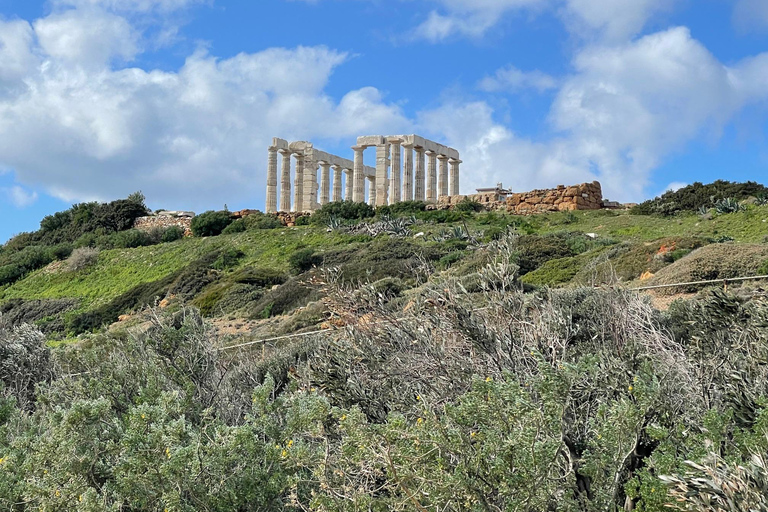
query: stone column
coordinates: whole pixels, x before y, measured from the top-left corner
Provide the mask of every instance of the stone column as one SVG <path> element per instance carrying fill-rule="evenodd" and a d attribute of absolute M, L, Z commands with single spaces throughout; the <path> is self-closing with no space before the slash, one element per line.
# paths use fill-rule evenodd
<path fill-rule="evenodd" d="M 389 145 L 385 143 L 376 146 L 376 153 L 377 157 L 376 162 L 376 178 L 375 201 L 374 206 L 384 206 L 388 204 L 388 180 L 389 158 Z"/>
<path fill-rule="evenodd" d="M 449 192 L 451 196 L 455 196 L 460 195 L 460 165 L 463 161 L 455 159 L 450 159 L 449 162 L 451 167 L 450 170 L 450 188 Z"/>
<path fill-rule="evenodd" d="M 427 151 L 426 154 L 428 158 L 428 164 L 426 184 L 426 200 L 428 203 L 432 203 L 436 202 L 437 196 L 437 153 L 432 151 Z"/>
<path fill-rule="evenodd" d="M 416 166 L 414 190 L 414 200 L 419 201 L 425 201 L 425 149 L 420 147 L 415 149 L 416 155 Z"/>
<path fill-rule="evenodd" d="M 280 203 L 279 207 L 280 211 L 289 212 L 291 211 L 291 154 L 289 150 L 281 149 L 279 151 L 281 155 L 281 180 Z"/>
<path fill-rule="evenodd" d="M 353 201 L 353 188 L 354 182 L 353 171 L 349 169 L 344 169 L 345 179 L 346 180 L 345 185 L 345 192 L 344 201 Z"/>
<path fill-rule="evenodd" d="M 413 144 L 403 144 L 404 158 L 404 166 L 402 182 L 402 194 L 401 199 L 404 201 L 413 201 L 413 195 Z"/>
<path fill-rule="evenodd" d="M 266 194 L 265 207 L 266 213 L 273 213 L 277 211 L 277 147 L 269 147 L 268 152 L 267 186 Z"/>
<path fill-rule="evenodd" d="M 303 194 L 304 182 L 304 155 L 300 154 L 295 155 L 296 165 L 294 177 L 294 200 L 293 205 L 294 211 L 299 212 L 305 211 L 303 202 L 304 198 Z"/>
<path fill-rule="evenodd" d="M 390 204 L 401 202 L 401 149 L 402 139 L 396 138 L 390 138 L 389 142 L 391 146 L 391 173 L 389 185 L 389 192 Z"/>
<path fill-rule="evenodd" d="M 368 193 L 369 197 L 368 202 L 371 206 L 376 206 L 376 194 L 377 176 L 367 176 L 368 184 Z"/>
<path fill-rule="evenodd" d="M 311 212 L 317 209 L 317 197 L 318 185 L 317 174 L 318 164 L 311 153 L 304 156 L 304 168 L 303 203 L 303 211 Z"/>
<path fill-rule="evenodd" d="M 438 155 L 437 158 L 439 162 L 438 184 L 437 185 L 438 197 L 447 196 L 449 187 L 448 176 L 448 157 L 444 155 Z"/>
<path fill-rule="evenodd" d="M 332 200 L 333 202 L 337 202 L 342 201 L 342 170 L 341 166 L 337 165 L 333 165 L 332 168 L 334 171 L 333 179 Z"/>
<path fill-rule="evenodd" d="M 353 188 L 353 193 L 352 200 L 355 202 L 365 202 L 365 176 L 364 159 L 363 161 L 365 147 L 359 146 L 352 147 L 354 154 L 354 165 Z"/>
<path fill-rule="evenodd" d="M 331 165 L 323 160 L 318 162 L 321 170 L 320 187 L 320 207 L 328 203 L 330 199 L 330 169 Z"/>

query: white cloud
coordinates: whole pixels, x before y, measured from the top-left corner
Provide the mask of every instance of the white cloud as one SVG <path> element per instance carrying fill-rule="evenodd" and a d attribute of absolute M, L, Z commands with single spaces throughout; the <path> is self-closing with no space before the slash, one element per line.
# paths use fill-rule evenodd
<path fill-rule="evenodd" d="M 639 33 L 650 19 L 658 13 L 671 9 L 677 0 L 566 0 L 561 12 L 561 17 L 570 30 L 588 39 L 599 39 L 611 41 L 621 41 L 634 36 Z"/>
<path fill-rule="evenodd" d="M 521 70 L 511 65 L 496 71 L 494 75 L 486 77 L 478 84 L 479 89 L 488 92 L 513 91 L 517 91 L 525 89 L 532 89 L 542 92 L 557 88 L 558 82 L 555 78 L 538 70 L 527 72 Z"/>
<path fill-rule="evenodd" d="M 93 66 L 105 66 L 112 58 L 119 58 L 128 61 L 132 60 L 139 51 L 138 46 L 139 34 L 135 32 L 127 20 L 119 16 L 96 9 L 81 10 L 77 9 L 51 15 L 36 21 L 34 27 L 41 49 L 48 57 L 64 65 Z"/>
<path fill-rule="evenodd" d="M 559 92 L 551 111 L 551 119 L 555 127 L 563 132 L 588 154 L 591 162 L 602 170 L 603 179 L 618 185 L 627 178 L 644 186 L 650 171 L 658 165 L 663 157 L 679 149 L 706 130 L 716 131 L 747 103 L 761 99 L 766 92 L 746 88 L 741 78 L 755 63 L 747 63 L 744 67 L 728 68 L 722 64 L 683 28 L 678 28 L 647 36 L 633 43 L 614 47 L 596 47 L 585 50 L 575 60 L 577 73 L 567 81 Z M 768 67 L 762 66 L 763 74 Z"/>
<path fill-rule="evenodd" d="M 723 126 L 748 105 L 768 99 L 768 53 L 728 66 L 721 63 L 684 28 L 676 28 L 621 45 L 597 45 L 581 51 L 574 60 L 575 73 L 564 80 L 550 111 L 550 122 L 555 134 L 539 141 L 522 139 L 494 120 L 491 108 L 482 102 L 465 105 L 458 102 L 421 115 L 421 124 L 428 132 L 445 134 L 450 143 L 461 149 L 465 161 L 464 192 L 501 181 L 517 190 L 597 179 L 601 181 L 606 196 L 621 201 L 637 200 L 645 196 L 652 172 L 669 155 L 681 150 L 691 141 L 707 133 L 718 135 Z"/>
<path fill-rule="evenodd" d="M 675 192 L 679 190 L 688 186 L 689 184 L 685 182 L 672 182 L 664 188 L 664 189 L 658 196 L 662 195 L 667 192 Z"/>
<path fill-rule="evenodd" d="M 31 72 L 37 63 L 31 49 L 34 37 L 32 27 L 25 20 L 7 21 L 0 20 L 0 85 L 7 86 L 18 83 Z"/>
<path fill-rule="evenodd" d="M 611 41 L 625 40 L 638 34 L 652 17 L 673 7 L 679 0 L 434 0 L 443 10 L 433 10 L 427 18 L 414 31 L 414 36 L 434 42 L 438 42 L 455 35 L 476 38 L 481 36 L 498 23 L 507 15 L 514 12 L 536 13 L 545 9 L 556 10 L 568 29 L 581 37 L 588 39 Z M 763 0 L 739 0 L 745 2 Z"/>
<path fill-rule="evenodd" d="M 11 187 L 7 187 L 0 189 L 10 202 L 18 208 L 24 208 L 34 203 L 38 198 L 37 192 L 32 191 L 28 191 L 20 186 L 16 185 Z"/>
<path fill-rule="evenodd" d="M 541 142 L 519 137 L 507 128 L 493 120 L 493 112 L 490 106 L 483 102 L 467 103 L 448 103 L 432 111 L 422 112 L 419 118 L 419 129 L 445 139 L 447 143 L 461 149 L 462 165 L 461 187 L 462 193 L 472 193 L 475 188 L 490 186 L 500 182 L 512 190 L 523 191 L 545 186 L 593 181 L 598 177 L 590 171 L 588 162 L 567 139 L 557 139 Z"/>
<path fill-rule="evenodd" d="M 39 47 L 22 24 L 2 36 L 11 43 L 4 45 L 0 58 L 23 62 L 8 78 L 13 83 L 0 89 L 0 168 L 12 168 L 19 182 L 36 186 L 66 201 L 116 198 L 140 189 L 158 206 L 195 209 L 227 203 L 258 207 L 263 199 L 267 146 L 274 135 L 296 140 L 332 140 L 351 138 L 365 132 L 405 132 L 409 124 L 397 106 L 386 103 L 377 89 L 367 88 L 350 91 L 337 102 L 323 92 L 334 69 L 347 60 L 347 55 L 322 47 L 274 48 L 221 60 L 200 51 L 190 56 L 178 72 L 148 71 L 136 68 L 116 69 L 108 64 L 109 57 L 131 55 L 113 42 L 113 35 L 100 30 L 75 37 L 76 44 L 64 45 L 57 36 L 65 37 L 66 31 L 52 28 L 65 16 L 87 21 L 96 10 L 89 8 L 63 11 L 33 24 L 40 40 Z M 110 51 L 88 49 L 89 44 L 100 45 Z M 124 30 L 121 36 L 130 43 L 134 38 Z"/>

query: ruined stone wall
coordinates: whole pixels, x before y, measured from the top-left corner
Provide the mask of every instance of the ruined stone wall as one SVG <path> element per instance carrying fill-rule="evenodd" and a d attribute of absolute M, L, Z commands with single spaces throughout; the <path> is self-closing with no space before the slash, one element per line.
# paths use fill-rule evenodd
<path fill-rule="evenodd" d="M 466 199 L 480 203 L 488 210 L 499 210 L 522 215 L 549 212 L 583 210 L 596 210 L 604 208 L 601 184 L 597 181 L 568 187 L 561 185 L 554 189 L 542 189 L 521 193 L 503 194 L 492 192 L 462 196 L 442 197 L 436 206 L 436 209 L 446 209 Z"/>
<path fill-rule="evenodd" d="M 511 213 L 526 214 L 559 211 L 590 210 L 600 210 L 603 206 L 603 199 L 601 186 L 598 181 L 567 187 L 560 185 L 556 189 L 536 190 L 530 192 L 511 194 L 505 201 L 507 211 Z"/>
<path fill-rule="evenodd" d="M 159 214 L 155 215 L 137 218 L 134 222 L 133 228 L 145 231 L 150 231 L 157 228 L 166 229 L 175 226 L 179 227 L 184 230 L 184 236 L 192 236 L 191 225 L 193 216 L 180 216 Z"/>

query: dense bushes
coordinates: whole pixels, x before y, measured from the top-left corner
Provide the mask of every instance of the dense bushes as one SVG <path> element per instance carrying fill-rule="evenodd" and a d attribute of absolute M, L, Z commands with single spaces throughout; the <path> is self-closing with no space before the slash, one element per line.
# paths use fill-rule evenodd
<path fill-rule="evenodd" d="M 291 268 L 297 273 L 302 273 L 322 264 L 323 258 L 321 255 L 315 253 L 315 250 L 311 248 L 303 248 L 297 250 L 289 256 L 288 261 Z"/>
<path fill-rule="evenodd" d="M 740 200 L 759 196 L 768 192 L 768 188 L 763 185 L 753 182 L 739 183 L 719 180 L 707 185 L 697 182 L 673 192 L 671 191 L 665 193 L 661 196 L 644 202 L 632 209 L 632 214 L 645 215 L 657 214 L 664 215 L 671 215 L 681 212 L 695 212 L 702 208 L 712 208 L 719 201 L 729 198 Z"/>
<path fill-rule="evenodd" d="M 218 235 L 233 222 L 230 212 L 224 211 L 207 211 L 192 218 L 191 229 L 195 237 L 201 237 Z"/>
<path fill-rule="evenodd" d="M 332 202 L 322 206 L 319 210 L 315 211 L 308 220 L 313 224 L 318 225 L 325 225 L 333 218 L 341 220 L 360 220 L 373 217 L 375 212 L 373 208 L 368 203 L 362 202 L 342 201 L 344 202 Z"/>
<path fill-rule="evenodd" d="M 744 492 L 758 509 L 766 468 L 750 454 L 768 455 L 768 368 L 767 305 L 763 299 L 745 300 L 722 294 L 675 304 L 668 313 L 659 313 L 635 293 L 606 289 L 559 290 L 523 295 L 517 282 L 514 245 L 507 238 L 488 247 L 487 264 L 477 272 L 478 292 L 469 296 L 450 278 L 437 280 L 399 300 L 406 284 L 396 279 L 381 280 L 350 294 L 343 280 L 328 277 L 326 302 L 333 318 L 346 326 L 327 337 L 285 345 L 262 362 L 262 350 L 218 351 L 224 341 L 191 310 L 148 314 L 142 332 L 102 335 L 77 347 L 57 349 L 52 360 L 38 360 L 43 338 L 31 330 L 25 345 L 35 350 L 18 351 L 19 336 L 0 331 L 0 360 L 0 508 L 19 511 L 120 509 L 127 503 L 137 512 L 161 510 L 286 510 L 477 511 L 482 510 L 637 511 L 706 510 L 696 504 L 721 498 L 715 482 L 698 480 L 716 455 L 718 471 L 731 483 L 720 490 Z M 297 277 L 265 295 L 257 316 L 268 317 L 287 304 L 311 301 L 312 288 Z M 269 284 L 278 276 L 256 270 L 231 273 L 242 283 Z M 13 390 L 21 390 L 28 406 L 23 414 Z M 412 250 L 404 240 L 393 252 L 404 257 Z M 13 361 L 13 373 L 3 373 L 2 361 Z M 19 363 L 27 377 L 16 387 Z M 57 378 L 59 364 L 73 377 Z"/>
<path fill-rule="evenodd" d="M 68 210 L 47 216 L 42 220 L 40 229 L 35 232 L 18 234 L 4 245 L 0 254 L 0 285 L 12 283 L 32 271 L 42 267 L 53 261 L 67 259 L 74 246 L 95 245 L 97 240 L 108 242 L 109 247 L 116 246 L 112 238 L 132 227 L 135 219 L 148 213 L 140 194 L 133 194 L 129 199 L 119 200 L 108 203 L 83 203 L 74 205 Z M 115 240 L 125 240 L 125 244 L 136 243 L 136 235 L 128 235 L 124 238 L 115 238 Z M 88 243 L 80 243 L 87 238 Z"/>

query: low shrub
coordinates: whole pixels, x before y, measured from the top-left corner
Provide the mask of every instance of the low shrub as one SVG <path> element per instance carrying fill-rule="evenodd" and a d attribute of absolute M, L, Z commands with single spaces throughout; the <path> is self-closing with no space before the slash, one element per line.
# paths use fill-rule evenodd
<path fill-rule="evenodd" d="M 240 270 L 228 278 L 235 283 L 251 285 L 257 287 L 269 287 L 282 284 L 289 278 L 285 274 L 277 270 L 271 268 L 253 267 Z"/>
<path fill-rule="evenodd" d="M 168 243 L 182 239 L 184 237 L 185 231 L 184 229 L 178 226 L 169 226 L 163 233 L 161 241 L 164 243 Z"/>
<path fill-rule="evenodd" d="M 85 312 L 68 319 L 66 327 L 70 334 L 77 335 L 87 332 L 92 332 L 117 321 L 120 315 L 141 308 L 151 305 L 166 295 L 170 287 L 179 276 L 178 272 L 155 281 L 141 284 L 136 286 L 112 300 L 108 303 L 93 310 Z"/>
<path fill-rule="evenodd" d="M 218 270 L 225 270 L 234 266 L 245 256 L 244 252 L 235 248 L 228 248 L 223 250 L 222 250 L 216 260 L 211 264 L 211 268 Z"/>
<path fill-rule="evenodd" d="M 243 220 L 245 226 L 247 230 L 266 230 L 279 228 L 283 226 L 279 219 L 274 215 L 268 215 L 260 212 L 258 213 L 246 216 Z"/>
<path fill-rule="evenodd" d="M 302 273 L 322 264 L 324 258 L 320 255 L 315 253 L 315 250 L 311 248 L 302 248 L 304 249 L 299 249 L 289 256 L 288 261 L 291 268 L 297 273 Z"/>
<path fill-rule="evenodd" d="M 135 248 L 157 244 L 149 233 L 142 230 L 134 229 L 128 230 L 116 233 L 110 237 L 114 248 L 121 248 L 125 249 L 130 248 Z"/>
<path fill-rule="evenodd" d="M 225 211 L 207 211 L 192 218 L 191 229 L 195 237 L 199 237 L 216 236 L 222 233 L 225 228 L 231 224 L 233 220 L 229 212 Z"/>
<path fill-rule="evenodd" d="M 304 216 L 297 217 L 295 221 L 295 226 L 307 226 L 311 224 L 311 219 L 312 217 L 306 215 L 302 215 Z"/>
<path fill-rule="evenodd" d="M 454 210 L 461 212 L 470 212 L 468 213 L 480 212 L 484 210 L 484 208 L 481 203 L 472 200 L 468 198 L 465 198 L 454 206 Z"/>
<path fill-rule="evenodd" d="M 666 216 L 673 215 L 680 212 L 696 212 L 703 208 L 712 208 L 719 201 L 728 198 L 738 201 L 768 193 L 768 188 L 755 182 L 739 183 L 719 180 L 707 185 L 697 182 L 673 192 L 669 191 L 654 199 L 646 201 L 632 208 L 631 213 L 637 215 L 647 215 L 656 214 Z"/>
<path fill-rule="evenodd" d="M 241 233 L 246 231 L 246 227 L 245 220 L 241 218 L 242 219 L 237 219 L 232 222 L 222 230 L 221 234 L 226 235 Z"/>
<path fill-rule="evenodd" d="M 412 216 L 424 211 L 425 211 L 427 203 L 423 201 L 415 201 L 404 201 L 390 205 L 382 206 L 376 208 L 376 216 L 381 217 L 388 216 L 393 217 Z"/>
<path fill-rule="evenodd" d="M 299 278 L 292 278 L 274 290 L 267 291 L 262 298 L 251 306 L 249 316 L 254 319 L 267 318 L 283 314 L 291 311 L 299 307 L 305 306 L 308 302 L 319 299 L 319 292 L 312 287 L 308 285 Z"/>
<path fill-rule="evenodd" d="M 312 214 L 311 219 L 311 224 L 324 226 L 333 218 L 341 220 L 360 220 L 373 217 L 375 213 L 373 208 L 368 203 L 362 202 L 342 201 L 340 202 L 332 202 L 324 205 Z M 295 224 L 299 225 L 299 218 Z"/>
<path fill-rule="evenodd" d="M 73 272 L 76 272 L 95 265 L 98 259 L 99 253 L 99 249 L 85 246 L 75 249 L 67 260 L 68 269 Z"/>
<path fill-rule="evenodd" d="M 465 255 L 460 251 L 454 251 L 447 254 L 439 259 L 437 264 L 438 268 L 443 269 L 447 269 L 463 259 Z"/>

